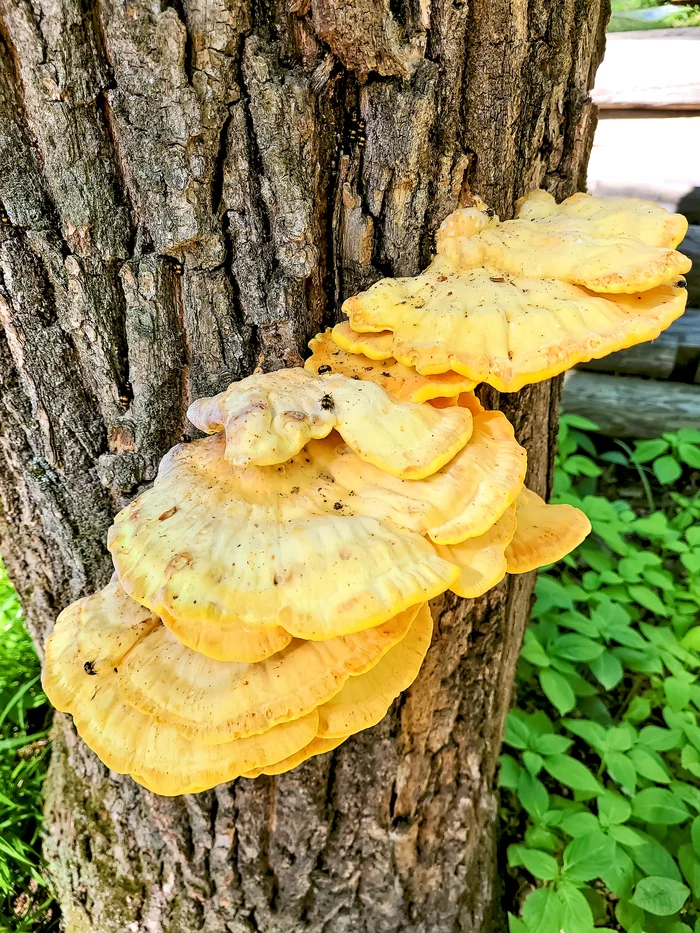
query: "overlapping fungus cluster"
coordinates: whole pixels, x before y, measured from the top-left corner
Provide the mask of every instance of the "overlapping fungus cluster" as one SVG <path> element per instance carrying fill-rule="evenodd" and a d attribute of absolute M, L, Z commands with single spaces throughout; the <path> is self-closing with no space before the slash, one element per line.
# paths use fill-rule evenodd
<path fill-rule="evenodd" d="M 503 413 L 484 410 L 472 390 L 481 381 L 507 392 L 547 378 L 579 362 L 655 337 L 684 311 L 683 279 L 690 263 L 674 248 L 686 232 L 683 219 L 646 202 L 575 196 L 559 205 L 541 190 L 521 201 L 515 220 L 502 223 L 483 205 L 455 212 L 441 225 L 434 262 L 416 278 L 384 279 L 344 304 L 349 320 L 314 338 L 306 367 L 252 376 L 190 406 L 189 418 L 209 436 L 172 449 L 163 459 L 156 482 L 117 516 L 108 539 L 116 573 L 109 586 L 63 611 L 47 644 L 44 686 L 55 707 L 71 713 L 81 736 L 109 767 L 164 795 L 192 793 L 237 777 L 282 773 L 377 723 L 417 675 L 433 635 L 428 601 L 449 589 L 463 597 L 479 597 L 509 574 L 526 572 L 565 556 L 590 530 L 586 516 L 568 505 L 549 505 L 525 486 L 526 456 Z"/>

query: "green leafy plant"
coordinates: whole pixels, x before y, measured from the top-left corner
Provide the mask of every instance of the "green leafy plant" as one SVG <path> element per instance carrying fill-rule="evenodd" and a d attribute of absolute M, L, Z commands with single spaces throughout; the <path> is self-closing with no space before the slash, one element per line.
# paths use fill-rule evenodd
<path fill-rule="evenodd" d="M 510 914 L 510 933 L 586 933 L 609 929 L 640 933 L 700 933 L 700 556 L 700 497 L 695 492 L 693 469 L 700 468 L 700 431 L 683 431 L 630 445 L 596 439 L 592 423 L 575 415 L 562 418 L 554 497 L 582 508 L 591 520 L 593 535 L 560 565 L 539 576 L 532 621 L 526 633 L 517 678 L 518 704 L 508 717 L 500 780 L 514 841 L 506 850 L 510 875 L 519 884 L 520 915 Z"/>
<path fill-rule="evenodd" d="M 39 835 L 42 818 L 41 788 L 46 768 L 48 753 L 47 739 L 48 705 L 40 685 L 40 665 L 30 639 L 25 630 L 17 597 L 0 562 L 0 906 L 0 912 L 6 923 L 0 929 L 19 932 L 48 929 L 47 908 L 51 901 L 40 872 L 40 854 Z"/>

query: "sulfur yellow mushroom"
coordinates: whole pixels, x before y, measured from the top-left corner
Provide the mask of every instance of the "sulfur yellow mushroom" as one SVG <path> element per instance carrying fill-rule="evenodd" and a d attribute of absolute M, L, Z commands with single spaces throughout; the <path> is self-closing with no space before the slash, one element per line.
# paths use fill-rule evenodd
<path fill-rule="evenodd" d="M 317 736 L 326 739 L 343 738 L 375 725 L 382 719 L 395 699 L 414 682 L 417 676 L 431 642 L 433 626 L 430 611 L 427 604 L 421 607 L 406 636 L 366 673 L 349 679 L 340 691 L 331 699 L 318 707 L 319 721 Z"/>
<path fill-rule="evenodd" d="M 119 635 L 103 645 L 99 667 L 80 651 L 81 634 L 92 629 L 94 636 L 105 603 L 117 604 L 123 598 L 103 591 L 62 612 L 46 647 L 46 665 L 42 686 L 56 709 L 72 714 L 77 732 L 111 770 L 130 774 L 143 785 L 162 795 L 194 793 L 235 778 L 246 772 L 288 757 L 311 742 L 318 730 L 318 714 L 315 710 L 293 721 L 275 726 L 262 734 L 217 745 L 184 739 L 174 726 L 139 711 L 123 700 L 119 687 L 119 665 L 132 646 L 134 638 L 148 637 L 138 617 L 141 613 L 129 606 L 127 611 L 134 620 L 134 635 L 130 637 L 124 617 L 119 622 L 113 617 L 113 629 L 119 629 Z M 90 602 L 96 611 L 86 620 L 85 604 Z M 88 647 L 92 655 L 94 646 L 91 642 Z"/>
<path fill-rule="evenodd" d="M 456 405 L 457 396 L 474 388 L 475 383 L 452 371 L 434 376 L 421 376 L 416 370 L 393 359 L 375 360 L 361 354 L 345 350 L 335 343 L 330 330 L 310 340 L 309 346 L 313 352 L 311 357 L 305 361 L 305 368 L 310 372 L 316 373 L 320 371 L 340 373 L 350 378 L 373 382 L 379 385 L 397 400 L 418 403 L 433 401 L 446 408 L 451 403 Z M 369 345 L 375 335 L 367 335 Z"/>
<path fill-rule="evenodd" d="M 208 744 L 218 744 L 260 733 L 274 726 L 306 715 L 340 691 L 349 677 L 365 673 L 405 636 L 420 608 L 419 604 L 376 627 L 353 634 L 315 642 L 296 639 L 286 648 L 266 660 L 252 664 L 217 661 L 186 648 L 165 628 L 156 629 L 135 646 L 120 665 L 118 679 L 121 696 L 132 706 L 174 726 L 181 736 Z"/>
<path fill-rule="evenodd" d="M 436 546 L 439 554 L 460 568 L 460 577 L 450 588 L 455 594 L 464 598 L 477 598 L 499 583 L 505 577 L 507 570 L 506 549 L 512 540 L 516 530 L 516 506 L 514 502 L 486 533 L 476 537 L 469 538 L 463 542 L 450 546 Z"/>
<path fill-rule="evenodd" d="M 316 736 L 307 746 L 287 758 L 273 764 L 247 772 L 243 777 L 256 778 L 262 774 L 271 775 L 278 775 L 294 769 L 304 762 L 314 757 L 328 753 L 342 744 L 348 736 L 342 736 L 331 739 L 327 739 Z"/>
<path fill-rule="evenodd" d="M 349 489 L 347 511 L 331 476 L 322 477 L 307 453 L 284 465 L 233 470 L 223 458 L 224 436 L 216 435 L 175 448 L 163 462 L 154 486 L 119 513 L 109 535 L 109 545 L 121 583 L 131 596 L 154 611 L 182 642 L 202 645 L 202 629 L 237 622 L 250 629 L 278 625 L 296 637 L 320 640 L 376 626 L 409 607 L 441 593 L 455 580 L 457 569 L 437 556 L 432 546 L 419 535 L 388 520 L 379 520 L 354 509 Z"/>
<path fill-rule="evenodd" d="M 357 331 L 392 330 L 394 358 L 426 375 L 455 371 L 476 382 L 486 382 L 503 392 L 514 392 L 527 385 L 547 379 L 583 361 L 603 357 L 611 352 L 654 339 L 684 312 L 687 295 L 683 285 L 665 285 L 634 295 L 602 296 L 560 280 L 507 276 L 494 270 L 480 269 L 442 272 L 434 265 L 414 279 L 382 280 L 361 295 L 348 300 L 343 307 Z"/>
<path fill-rule="evenodd" d="M 335 428 L 359 457 L 396 476 L 418 479 L 428 476 L 447 463 L 468 441 L 473 426 L 468 410 L 456 409 L 442 412 L 430 406 L 398 401 L 376 383 L 359 381 L 340 374 L 314 375 L 303 369 L 288 369 L 271 373 L 254 375 L 232 385 L 218 396 L 197 400 L 189 408 L 188 417 L 201 430 L 212 433 L 224 430 L 226 437 L 225 458 L 234 466 L 280 464 L 295 456 L 309 440 L 325 437 Z"/>
<path fill-rule="evenodd" d="M 516 531 L 505 552 L 508 574 L 525 573 L 559 560 L 580 544 L 591 531 L 590 522 L 583 512 L 567 504 L 550 505 L 530 489 L 524 488 L 516 500 Z"/>
<path fill-rule="evenodd" d="M 675 281 L 692 267 L 690 260 L 676 250 L 649 244 L 629 231 L 635 227 L 630 223 L 625 233 L 614 233 L 612 222 L 607 229 L 601 220 L 562 211 L 543 217 L 517 218 L 500 224 L 495 217 L 474 234 L 474 216 L 483 217 L 482 213 L 471 208 L 456 211 L 445 220 L 437 236 L 437 258 L 433 268 L 446 274 L 459 270 L 482 268 L 515 277 L 550 279 L 571 283 L 598 293 L 632 294 Z"/>
<path fill-rule="evenodd" d="M 652 202 L 634 198 L 601 198 L 578 192 L 558 205 L 552 195 L 542 190 L 536 190 L 521 198 L 516 205 L 516 217 L 525 220 L 541 220 L 550 219 L 556 224 L 559 218 L 583 219 L 594 224 L 591 228 L 598 236 L 607 237 L 629 236 L 639 240 L 646 245 L 673 249 L 681 243 L 687 233 L 688 221 L 682 214 L 671 213 Z"/>
<path fill-rule="evenodd" d="M 400 480 L 359 459 L 337 436 L 310 442 L 301 454 L 281 466 L 233 468 L 223 460 L 224 439 L 221 434 L 176 448 L 163 460 L 156 483 L 119 514 L 109 535 L 109 545 L 122 585 L 135 600 L 151 609 L 183 643 L 221 660 L 240 660 L 215 631 L 219 625 L 266 631 L 277 625 L 295 637 L 320 640 L 376 626 L 411 606 L 437 596 L 455 582 L 459 569 L 439 556 L 425 536 L 438 543 L 453 544 L 484 533 L 512 503 L 522 487 L 526 466 L 525 452 L 514 439 L 512 427 L 499 411 L 474 414 L 474 437 L 447 466 L 421 481 Z"/>

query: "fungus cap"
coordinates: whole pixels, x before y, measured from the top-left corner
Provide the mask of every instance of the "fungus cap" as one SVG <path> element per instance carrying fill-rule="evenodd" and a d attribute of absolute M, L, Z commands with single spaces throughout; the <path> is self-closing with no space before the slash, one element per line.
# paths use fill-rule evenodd
<path fill-rule="evenodd" d="M 446 218 L 437 235 L 437 258 L 433 266 L 444 273 L 482 268 L 515 277 L 550 279 L 571 283 L 599 293 L 632 294 L 675 281 L 691 267 L 690 259 L 675 250 L 648 244 L 630 232 L 615 234 L 599 221 L 582 216 L 561 212 L 544 217 L 519 218 L 501 223 L 493 222 L 475 235 L 465 234 L 465 219 L 474 211 L 460 210 Z"/>
<path fill-rule="evenodd" d="M 318 708 L 319 719 L 318 736 L 322 738 L 343 738 L 377 724 L 386 714 L 394 700 L 413 683 L 419 672 L 431 642 L 433 627 L 432 617 L 428 605 L 424 604 L 419 611 L 406 636 L 394 647 L 368 672 L 349 679 L 341 690 L 330 700 Z"/>
<path fill-rule="evenodd" d="M 420 607 L 416 605 L 380 626 L 350 635 L 317 642 L 293 640 L 289 646 L 271 658 L 254 664 L 225 663 L 208 658 L 181 645 L 167 629 L 160 627 L 143 639 L 130 651 L 119 668 L 119 689 L 124 699 L 132 706 L 174 726 L 183 737 L 211 744 L 219 744 L 265 731 L 271 727 L 306 715 L 339 691 L 350 676 L 365 673 L 406 635 Z"/>
<path fill-rule="evenodd" d="M 199 399 L 189 407 L 188 416 L 197 427 L 209 433 L 223 430 L 226 435 L 226 458 L 233 466 L 272 465 L 285 462 L 298 454 L 309 440 L 326 437 L 334 427 L 359 457 L 396 476 L 417 479 L 430 475 L 450 460 L 470 438 L 472 427 L 470 413 L 464 410 L 439 411 L 430 406 L 398 401 L 376 383 L 359 381 L 340 374 L 319 376 L 298 368 L 250 376 L 212 398 Z"/>
<path fill-rule="evenodd" d="M 525 573 L 558 561 L 580 544 L 591 531 L 590 522 L 584 513 L 569 504 L 547 504 L 538 494 L 524 487 L 516 502 L 516 531 L 505 553 L 508 573 L 514 574 Z"/>
<path fill-rule="evenodd" d="M 248 628 L 280 626 L 296 637 L 320 640 L 376 626 L 413 605 L 439 595 L 456 579 L 457 569 L 437 556 L 432 546 L 419 535 L 388 520 L 379 520 L 346 503 L 355 503 L 350 490 L 343 506 L 332 477 L 322 476 L 308 453 L 277 467 L 232 468 L 223 459 L 224 436 L 216 435 L 175 448 L 162 462 L 155 484 L 119 513 L 109 534 L 109 545 L 122 586 L 134 599 L 152 609 L 181 641 L 183 632 L 239 621 Z M 364 510 L 371 511 L 370 496 Z"/>
<path fill-rule="evenodd" d="M 358 353 L 353 353 L 343 349 L 335 343 L 328 330 L 309 341 L 309 346 L 313 352 L 311 357 L 306 360 L 305 367 L 309 372 L 328 371 L 339 373 L 347 377 L 374 382 L 399 401 L 409 401 L 415 403 L 454 400 L 462 393 L 473 389 L 476 383 L 452 371 L 432 376 L 422 376 L 413 368 L 400 363 L 392 358 L 376 361 Z M 371 343 L 373 336 L 369 333 L 367 343 Z"/>
<path fill-rule="evenodd" d="M 255 778 L 262 774 L 271 775 L 278 775 L 292 770 L 311 758 L 328 753 L 342 744 L 348 736 L 342 736 L 331 739 L 321 738 L 317 736 L 305 747 L 287 758 L 273 764 L 246 773 L 242 777 Z"/>
<path fill-rule="evenodd" d="M 359 331 L 393 331 L 392 353 L 396 359 L 426 375 L 454 370 L 477 382 L 486 382 L 500 391 L 511 392 L 561 373 L 577 363 L 605 356 L 611 352 L 654 339 L 684 312 L 687 295 L 685 288 L 667 284 L 635 295 L 602 296 L 572 284 L 551 279 L 511 277 L 490 269 L 441 270 L 439 254 L 434 264 L 418 277 L 382 280 L 360 295 L 346 300 L 344 307 L 353 328 Z"/>
<path fill-rule="evenodd" d="M 113 667 L 119 662 L 118 654 L 104 656 L 105 663 L 98 669 L 86 666 L 89 661 L 79 650 L 81 607 L 63 612 L 47 642 L 44 682 L 49 699 L 57 708 L 72 715 L 78 732 L 87 744 L 111 770 L 129 774 L 149 789 L 166 796 L 197 792 L 235 778 L 246 772 L 288 757 L 311 742 L 318 730 L 318 715 L 316 711 L 293 721 L 276 726 L 262 734 L 213 746 L 183 738 L 174 727 L 137 710 L 124 701 L 119 690 L 118 673 Z"/>
<path fill-rule="evenodd" d="M 436 546 L 437 553 L 458 566 L 461 572 L 459 578 L 450 588 L 453 593 L 464 598 L 477 598 L 498 584 L 506 576 L 507 566 L 505 552 L 515 533 L 516 527 L 516 506 L 514 502 L 487 532 L 477 537 L 473 537 L 453 546 Z"/>
<path fill-rule="evenodd" d="M 368 335 L 354 332 L 348 322 L 342 322 L 331 328 L 331 338 L 334 344 L 352 354 L 365 356 L 371 360 L 379 362 L 392 358 L 392 336 L 390 331 L 384 331 Z"/>
<path fill-rule="evenodd" d="M 584 193 L 577 193 L 558 204 L 552 195 L 540 189 L 530 193 L 516 202 L 516 217 L 527 220 L 564 217 L 571 218 L 580 218 L 594 223 L 597 234 L 606 237 L 630 236 L 638 239 L 648 246 L 675 248 L 681 243 L 687 233 L 688 221 L 682 214 L 670 212 L 650 201 L 633 198 L 594 197 Z"/>

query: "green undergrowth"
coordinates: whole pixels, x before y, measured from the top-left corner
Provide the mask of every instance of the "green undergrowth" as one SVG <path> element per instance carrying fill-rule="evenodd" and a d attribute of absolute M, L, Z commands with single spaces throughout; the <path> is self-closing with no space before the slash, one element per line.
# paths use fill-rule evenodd
<path fill-rule="evenodd" d="M 50 710 L 40 685 L 40 664 L 24 626 L 17 597 L 0 562 L 0 931 L 18 933 L 47 929 L 47 909 L 51 899 L 43 882 L 40 867 L 40 832 L 42 816 L 41 787 L 48 759 L 47 730 Z"/>
<path fill-rule="evenodd" d="M 600 437 L 586 419 L 566 415 L 561 423 L 554 501 L 573 503 L 589 515 L 593 534 L 567 559 L 539 575 L 532 620 L 526 633 L 516 680 L 516 708 L 509 714 L 500 771 L 504 834 L 507 845 L 506 888 L 511 933 L 586 933 L 612 930 L 630 933 L 700 933 L 700 494 L 700 431 L 688 430 L 629 444 Z"/>
<path fill-rule="evenodd" d="M 619 32 L 700 26 L 700 6 L 696 4 L 660 3 L 656 0 L 612 0 L 611 16 L 608 26 L 608 32 Z"/>

